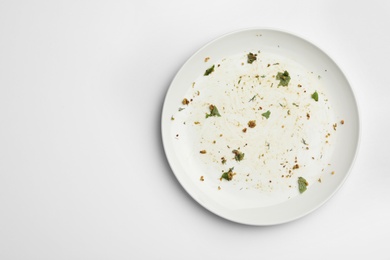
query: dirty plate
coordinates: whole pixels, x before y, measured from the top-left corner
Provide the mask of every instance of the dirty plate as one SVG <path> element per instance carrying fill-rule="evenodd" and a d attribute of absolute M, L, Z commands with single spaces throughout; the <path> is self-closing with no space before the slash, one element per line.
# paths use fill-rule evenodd
<path fill-rule="evenodd" d="M 320 49 L 308 41 L 289 33 L 268 29 L 248 29 L 224 35 L 208 44 L 193 55 L 181 68 L 172 82 L 165 99 L 162 115 L 162 139 L 167 158 L 175 176 L 187 192 L 200 204 L 215 214 L 232 221 L 252 225 L 270 225 L 288 222 L 306 215 L 327 201 L 340 187 L 346 179 L 354 160 L 358 145 L 360 128 L 357 104 L 350 84 L 336 63 Z"/>

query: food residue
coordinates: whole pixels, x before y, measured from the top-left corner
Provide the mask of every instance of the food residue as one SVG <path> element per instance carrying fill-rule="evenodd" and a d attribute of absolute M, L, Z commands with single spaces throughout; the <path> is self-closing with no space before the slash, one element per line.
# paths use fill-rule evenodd
<path fill-rule="evenodd" d="M 248 127 L 253 128 L 256 126 L 256 120 L 252 120 L 248 121 Z"/>
<path fill-rule="evenodd" d="M 183 135 L 176 134 L 178 150 L 183 158 L 190 158 L 196 162 L 188 166 L 203 175 L 193 174 L 191 178 L 200 179 L 202 187 L 223 190 L 220 194 L 227 194 L 227 192 L 247 198 L 245 194 L 255 194 L 253 201 L 247 202 L 256 205 L 263 205 L 264 201 L 273 204 L 285 201 L 306 191 L 310 182 L 326 182 L 326 178 L 321 178 L 324 171 L 329 173 L 328 163 L 331 157 L 337 126 L 344 124 L 344 120 L 336 119 L 324 85 L 326 80 L 319 81 L 317 75 L 294 61 L 270 53 L 252 50 L 219 60 L 203 72 L 199 71 L 199 77 L 188 86 L 189 90 L 181 99 L 181 107 L 170 117 L 174 131 Z M 208 62 L 210 58 L 206 57 L 203 62 Z"/>
<path fill-rule="evenodd" d="M 204 76 L 208 76 L 209 75 L 213 72 L 214 72 L 215 65 L 211 65 L 213 66 L 211 67 L 205 71 Z"/>
<path fill-rule="evenodd" d="M 208 114 L 206 114 L 206 118 L 211 117 L 221 117 L 221 115 L 220 115 L 218 110 L 216 106 L 212 105 L 209 106 L 210 113 Z"/>
<path fill-rule="evenodd" d="M 301 193 L 305 192 L 307 189 L 308 183 L 305 178 L 301 177 L 298 178 L 299 192 Z"/>
<path fill-rule="evenodd" d="M 234 167 L 231 168 L 230 167 L 228 171 L 223 173 L 221 176 L 220 180 L 224 179 L 230 181 L 232 180 L 234 175 L 235 175 L 237 174 L 233 172 Z"/>
<path fill-rule="evenodd" d="M 291 78 L 288 72 L 286 71 L 282 72 L 278 72 L 275 79 L 280 80 L 280 81 L 278 85 L 278 86 L 282 86 L 287 87 L 291 79 Z M 279 63 L 275 64 L 273 65 L 279 65 Z"/>

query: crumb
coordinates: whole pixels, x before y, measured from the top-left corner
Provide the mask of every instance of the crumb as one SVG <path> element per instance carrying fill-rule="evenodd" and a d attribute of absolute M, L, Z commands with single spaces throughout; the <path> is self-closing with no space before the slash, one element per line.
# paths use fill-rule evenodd
<path fill-rule="evenodd" d="M 344 124 L 344 120 L 341 120 L 340 123 L 341 124 L 343 125 Z"/>
<path fill-rule="evenodd" d="M 218 186 L 218 190 L 221 190 L 221 188 L 222 187 Z"/>
<path fill-rule="evenodd" d="M 334 126 L 333 127 L 334 131 L 336 131 L 337 125 L 337 123 L 336 123 L 332 125 Z"/>
<path fill-rule="evenodd" d="M 331 174 L 334 175 L 335 173 L 335 171 L 332 171 Z"/>
<path fill-rule="evenodd" d="M 188 105 L 190 103 L 188 99 L 186 98 L 185 97 L 182 101 L 183 106 L 184 105 Z"/>
<path fill-rule="evenodd" d="M 200 181 L 204 181 L 204 176 L 200 176 Z"/>
<path fill-rule="evenodd" d="M 308 113 L 306 114 L 308 121 L 310 118 L 310 114 Z"/>
<path fill-rule="evenodd" d="M 298 169 L 299 169 L 299 165 L 297 164 L 296 163 L 293 167 L 293 170 Z"/>
<path fill-rule="evenodd" d="M 256 121 L 254 120 L 250 120 L 248 123 L 248 127 L 253 128 L 256 126 Z"/>
<path fill-rule="evenodd" d="M 242 132 L 246 133 L 247 132 L 247 128 L 244 128 L 243 130 L 242 128 Z"/>
<path fill-rule="evenodd" d="M 208 62 L 208 61 L 210 58 L 211 57 L 206 57 L 204 60 L 204 62 Z"/>
<path fill-rule="evenodd" d="M 200 153 L 202 154 L 206 154 L 206 150 L 201 150 Z"/>
<path fill-rule="evenodd" d="M 197 125 L 201 123 L 199 121 L 195 121 L 194 124 Z"/>
<path fill-rule="evenodd" d="M 318 181 L 320 184 L 322 182 L 321 178 L 319 178 Z"/>

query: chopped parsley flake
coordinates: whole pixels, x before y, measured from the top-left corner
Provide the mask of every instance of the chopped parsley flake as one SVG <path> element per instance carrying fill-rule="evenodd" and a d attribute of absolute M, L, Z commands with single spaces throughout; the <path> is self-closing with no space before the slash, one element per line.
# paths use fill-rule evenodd
<path fill-rule="evenodd" d="M 229 180 L 228 181 L 232 180 L 232 179 L 235 174 L 234 172 L 233 174 L 233 171 L 234 167 L 231 168 L 230 167 L 228 171 L 223 173 L 221 177 L 221 181 L 223 179 Z"/>
<path fill-rule="evenodd" d="M 220 115 L 218 110 L 216 106 L 212 105 L 209 106 L 210 112 L 209 114 L 206 114 L 206 118 L 213 116 L 214 117 L 221 117 L 221 115 Z"/>
<path fill-rule="evenodd" d="M 289 82 L 291 78 L 289 75 L 290 74 L 286 71 L 285 70 L 282 74 L 282 72 L 278 72 L 277 76 L 276 74 L 276 79 L 280 81 L 278 86 L 286 86 L 284 87 L 288 86 Z"/>
<path fill-rule="evenodd" d="M 319 99 L 317 91 L 316 91 L 310 96 L 317 102 L 318 102 L 318 98 Z"/>
<path fill-rule="evenodd" d="M 268 109 L 268 111 L 264 113 L 262 113 L 262 117 L 263 116 L 267 119 L 269 119 L 269 117 L 271 113 Z"/>
<path fill-rule="evenodd" d="M 238 150 L 234 150 L 231 152 L 235 154 L 234 160 L 235 159 L 236 161 L 240 161 L 244 159 L 244 155 L 246 155 Z"/>
<path fill-rule="evenodd" d="M 213 72 L 214 70 L 215 65 L 213 65 L 213 66 L 206 70 L 204 74 L 204 76 L 207 76 Z"/>
<path fill-rule="evenodd" d="M 252 62 L 256 60 L 257 60 L 257 54 L 254 54 L 250 52 L 247 56 L 247 62 L 250 64 L 254 63 Z"/>
<path fill-rule="evenodd" d="M 303 177 L 299 177 L 298 180 L 299 192 L 302 193 L 306 191 L 308 184 L 308 183 Z"/>
<path fill-rule="evenodd" d="M 249 102 L 254 101 L 257 95 L 257 94 L 253 96 L 249 101 Z"/>

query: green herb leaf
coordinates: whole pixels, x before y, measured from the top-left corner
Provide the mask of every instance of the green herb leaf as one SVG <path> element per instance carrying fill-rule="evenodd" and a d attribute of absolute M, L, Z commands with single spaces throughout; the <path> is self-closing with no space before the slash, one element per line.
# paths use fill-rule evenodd
<path fill-rule="evenodd" d="M 257 60 L 257 54 L 254 54 L 250 52 L 247 56 L 247 62 L 250 64 L 254 63 L 252 62 L 256 60 Z"/>
<path fill-rule="evenodd" d="M 262 113 L 262 117 L 263 116 L 267 119 L 269 119 L 269 117 L 271 113 L 268 109 L 268 111 L 264 113 Z"/>
<path fill-rule="evenodd" d="M 209 114 L 206 114 L 206 118 L 213 116 L 214 117 L 221 117 L 221 115 L 220 115 L 218 110 L 216 106 L 212 105 L 209 106 L 210 112 Z"/>
<path fill-rule="evenodd" d="M 236 161 L 240 161 L 244 159 L 244 155 L 246 155 L 238 150 L 234 150 L 231 152 L 235 154 L 234 160 L 235 159 Z"/>
<path fill-rule="evenodd" d="M 291 78 L 289 75 L 290 74 L 286 71 L 285 70 L 282 74 L 282 72 L 278 72 L 277 76 L 276 74 L 276 79 L 280 81 L 278 86 L 286 86 L 284 87 L 288 86 L 289 82 Z"/>
<path fill-rule="evenodd" d="M 261 78 L 265 78 L 266 76 L 267 75 L 262 75 Z"/>
<path fill-rule="evenodd" d="M 204 76 L 207 76 L 213 72 L 214 70 L 215 65 L 213 65 L 213 66 L 206 70 L 204 74 Z"/>
<path fill-rule="evenodd" d="M 310 96 L 317 102 L 318 102 L 319 97 L 317 91 L 316 91 Z"/>
<path fill-rule="evenodd" d="M 249 102 L 254 101 L 257 95 L 257 94 L 253 96 L 249 101 Z"/>
<path fill-rule="evenodd" d="M 299 177 L 298 180 L 299 192 L 302 193 L 306 191 L 308 184 L 308 183 L 303 177 Z"/>
<path fill-rule="evenodd" d="M 229 172 L 224 172 L 221 177 L 221 179 L 225 179 L 229 181 L 232 180 L 234 174 L 233 171 L 234 167 L 231 168 L 227 171 Z"/>

